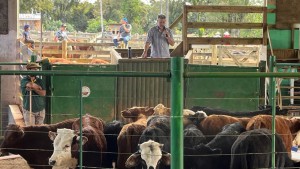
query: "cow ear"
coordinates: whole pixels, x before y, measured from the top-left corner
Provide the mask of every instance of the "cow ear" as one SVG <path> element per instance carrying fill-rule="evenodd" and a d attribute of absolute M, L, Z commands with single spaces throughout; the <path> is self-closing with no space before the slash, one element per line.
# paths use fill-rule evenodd
<path fill-rule="evenodd" d="M 138 152 L 137 152 L 133 154 L 127 159 L 125 164 L 126 168 L 130 168 L 135 167 L 138 165 L 139 165 L 139 164 L 141 160 L 141 154 Z"/>
<path fill-rule="evenodd" d="M 84 145 L 88 140 L 89 139 L 85 136 L 82 136 L 82 145 Z M 78 144 L 79 142 L 80 144 L 80 136 L 77 136 L 76 140 Z"/>
<path fill-rule="evenodd" d="M 50 131 L 49 130 L 48 135 L 50 139 L 50 140 L 54 141 L 56 136 L 57 136 L 57 133 Z"/>
<path fill-rule="evenodd" d="M 146 107 L 145 111 L 147 115 L 152 115 L 154 112 L 154 108 L 152 107 Z"/>
<path fill-rule="evenodd" d="M 164 165 L 169 166 L 170 166 L 171 162 L 171 154 L 164 151 L 162 151 L 162 157 L 161 161 Z"/>

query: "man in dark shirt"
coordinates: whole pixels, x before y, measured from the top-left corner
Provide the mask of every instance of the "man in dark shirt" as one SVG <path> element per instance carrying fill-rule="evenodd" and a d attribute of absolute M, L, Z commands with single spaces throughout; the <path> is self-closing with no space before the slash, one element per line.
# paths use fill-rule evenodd
<path fill-rule="evenodd" d="M 113 41 L 116 48 L 118 46 L 120 41 L 122 41 L 126 44 L 124 45 L 127 46 L 129 39 L 130 41 L 131 35 L 131 31 L 132 27 L 128 22 L 127 18 L 123 18 L 122 17 L 121 22 L 122 26 L 121 24 L 117 37 L 113 39 Z"/>
<path fill-rule="evenodd" d="M 23 38 L 25 43 L 30 43 L 31 44 L 31 48 L 34 48 L 34 41 L 32 40 L 30 36 L 30 31 L 29 33 L 30 29 L 30 26 L 29 25 L 25 25 L 24 27 Z"/>
<path fill-rule="evenodd" d="M 23 114 L 26 126 L 33 125 L 39 125 L 43 124 L 45 117 L 45 96 L 46 94 L 45 85 L 42 80 L 38 77 L 34 75 L 30 75 L 25 77 L 21 80 L 21 90 L 23 97 Z M 37 70 L 41 67 L 38 64 L 34 63 L 28 63 L 26 67 L 28 71 L 29 70 Z M 31 97 L 32 101 L 32 104 L 30 105 L 30 90 L 32 93 Z M 30 107 L 31 105 L 31 111 L 33 112 L 30 112 Z"/>

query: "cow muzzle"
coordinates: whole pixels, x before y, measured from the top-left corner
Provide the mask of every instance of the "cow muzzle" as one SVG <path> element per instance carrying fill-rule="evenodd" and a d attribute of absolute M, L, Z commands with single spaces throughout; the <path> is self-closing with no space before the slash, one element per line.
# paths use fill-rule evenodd
<path fill-rule="evenodd" d="M 49 165 L 54 166 L 56 164 L 56 160 L 49 160 Z"/>

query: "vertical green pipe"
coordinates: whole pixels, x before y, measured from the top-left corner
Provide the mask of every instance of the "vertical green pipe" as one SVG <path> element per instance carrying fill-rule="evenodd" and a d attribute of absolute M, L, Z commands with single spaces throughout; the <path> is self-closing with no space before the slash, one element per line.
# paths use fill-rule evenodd
<path fill-rule="evenodd" d="M 276 146 L 275 143 L 276 123 L 275 124 L 276 110 L 276 92 L 275 83 L 275 79 L 274 77 L 270 77 L 270 83 L 269 87 L 270 95 L 270 103 L 272 107 L 272 169 L 274 169 L 276 168 L 275 153 L 276 153 L 275 146 Z M 275 67 L 276 57 L 274 56 L 270 56 L 269 65 L 269 70 L 270 72 L 274 72 L 275 71 Z"/>
<path fill-rule="evenodd" d="M 82 169 L 83 162 L 82 158 L 83 160 L 83 154 L 82 150 L 83 152 L 82 145 L 82 119 L 83 105 L 82 90 L 82 80 L 80 80 L 80 91 L 79 89 L 80 93 L 80 112 L 79 116 L 80 120 L 80 158 L 79 156 L 80 162 L 79 160 L 80 169 Z"/>
<path fill-rule="evenodd" d="M 183 108 L 183 84 L 184 86 L 183 77 L 183 68 L 184 62 L 183 57 L 174 57 L 172 58 L 171 59 L 171 169 L 183 169 L 183 120 L 182 116 Z"/>

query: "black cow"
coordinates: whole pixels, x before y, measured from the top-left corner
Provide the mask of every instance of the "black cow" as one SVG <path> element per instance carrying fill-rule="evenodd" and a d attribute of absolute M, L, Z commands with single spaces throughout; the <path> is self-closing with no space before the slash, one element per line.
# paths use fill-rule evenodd
<path fill-rule="evenodd" d="M 111 168 L 114 162 L 115 164 L 117 163 L 118 153 L 117 138 L 124 124 L 122 122 L 118 121 L 114 121 L 112 122 L 106 123 L 104 129 L 104 133 L 107 143 L 107 151 L 104 155 L 104 159 L 102 165 L 103 167 L 107 168 Z"/>
<path fill-rule="evenodd" d="M 1 155 L 8 155 L 8 153 L 16 154 L 20 154 L 28 163 L 32 167 L 36 169 L 50 169 L 53 167 L 48 166 L 48 160 L 52 153 L 53 149 L 52 141 L 49 139 L 48 134 L 49 131 L 55 131 L 59 128 L 72 128 L 72 124 L 77 119 L 71 119 L 55 124 L 36 126 L 31 126 L 21 127 L 17 125 L 13 124 L 8 125 L 4 135 L 4 140 L 1 145 Z"/>
<path fill-rule="evenodd" d="M 192 124 L 190 124 L 186 126 L 184 130 L 184 147 L 186 147 L 193 148 L 193 147 L 202 143 L 206 143 L 206 139 L 203 133 L 198 129 L 196 125 Z"/>
<path fill-rule="evenodd" d="M 271 115 L 272 113 L 272 108 L 269 106 L 260 106 L 259 109 L 261 110 L 253 111 L 246 111 L 242 112 L 238 111 L 236 112 L 232 112 L 227 110 L 208 108 L 210 107 L 197 106 L 193 106 L 193 107 L 189 109 L 195 112 L 199 111 L 203 111 L 208 115 L 213 115 L 211 114 L 220 115 L 227 115 L 237 117 L 251 117 L 253 116 L 265 114 L 266 115 Z M 287 111 L 286 109 L 280 110 L 279 107 L 276 107 L 276 115 L 287 115 Z"/>
<path fill-rule="evenodd" d="M 232 153 L 230 169 L 243 169 L 264 168 L 271 168 L 271 156 L 272 136 L 271 131 L 267 129 L 256 129 L 254 130 L 247 131 L 241 134 L 235 142 L 232 147 Z M 281 137 L 276 134 L 275 138 L 276 147 L 275 145 L 276 152 L 281 152 L 276 154 L 276 168 L 285 169 L 283 168 L 293 167 L 293 162 L 289 158 L 282 140 Z"/>
<path fill-rule="evenodd" d="M 191 148 L 185 147 L 184 150 L 184 169 L 220 169 L 218 162 L 219 164 L 220 154 L 223 152 L 219 149 L 212 149 L 207 146 L 203 144 L 201 144 Z"/>
<path fill-rule="evenodd" d="M 223 128 L 222 132 L 218 133 L 215 138 L 205 145 L 201 144 L 197 146 L 192 149 L 185 149 L 185 161 L 186 165 L 185 169 L 201 168 L 210 169 L 220 169 L 218 168 L 226 169 L 230 167 L 231 150 L 231 146 L 233 145 L 239 134 L 245 131 L 245 129 L 238 121 L 237 123 L 229 124 L 223 127 Z M 192 162 L 196 159 L 192 155 L 198 155 L 201 157 L 198 157 L 197 162 Z M 206 161 L 216 161 L 211 164 L 207 164 L 208 162 Z"/>

